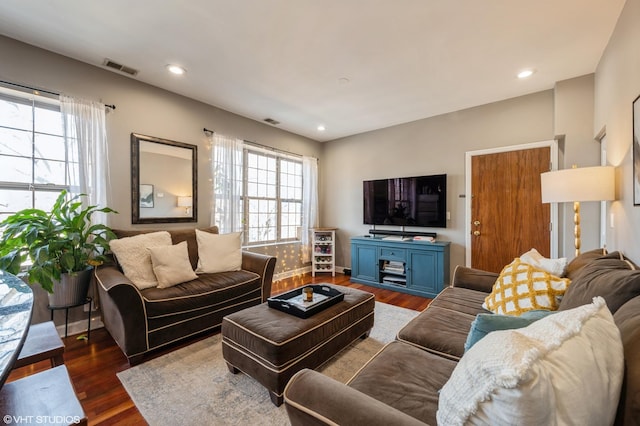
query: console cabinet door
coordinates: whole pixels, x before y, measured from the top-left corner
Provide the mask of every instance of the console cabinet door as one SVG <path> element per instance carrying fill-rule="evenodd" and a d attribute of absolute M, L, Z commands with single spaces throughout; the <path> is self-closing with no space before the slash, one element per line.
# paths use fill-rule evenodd
<path fill-rule="evenodd" d="M 378 281 L 378 272 L 377 247 L 373 246 L 354 244 L 352 246 L 352 273 L 355 278 L 372 281 Z"/>
<path fill-rule="evenodd" d="M 410 289 L 436 294 L 442 290 L 440 282 L 438 279 L 438 272 L 441 268 L 440 252 L 434 251 L 419 251 L 409 250 L 409 260 L 407 268 L 407 284 Z"/>

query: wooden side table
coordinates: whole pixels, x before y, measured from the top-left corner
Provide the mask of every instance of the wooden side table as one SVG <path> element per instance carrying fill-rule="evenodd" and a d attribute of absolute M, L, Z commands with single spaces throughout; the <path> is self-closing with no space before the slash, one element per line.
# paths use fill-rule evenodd
<path fill-rule="evenodd" d="M 54 367 L 64 364 L 63 354 L 64 352 L 64 344 L 60 338 L 53 322 L 49 321 L 44 323 L 34 324 L 30 326 L 23 346 L 14 365 L 13 369 L 33 364 L 50 358 L 51 366 Z"/>

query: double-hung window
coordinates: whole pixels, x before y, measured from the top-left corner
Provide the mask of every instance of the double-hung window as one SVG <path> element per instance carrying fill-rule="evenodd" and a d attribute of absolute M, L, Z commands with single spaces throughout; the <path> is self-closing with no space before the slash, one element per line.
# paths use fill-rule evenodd
<path fill-rule="evenodd" d="M 78 163 L 71 160 L 65 141 L 62 118 L 59 102 L 56 100 L 0 87 L 0 220 L 22 209 L 29 208 L 50 209 L 58 196 L 63 189 L 69 189 L 72 176 L 78 174 Z"/>
<path fill-rule="evenodd" d="M 302 224 L 302 165 L 301 161 L 293 157 L 246 146 L 243 151 L 243 185 L 241 198 L 243 207 L 244 239 L 244 245 L 254 245 L 293 241 L 299 240 L 299 231 Z"/>

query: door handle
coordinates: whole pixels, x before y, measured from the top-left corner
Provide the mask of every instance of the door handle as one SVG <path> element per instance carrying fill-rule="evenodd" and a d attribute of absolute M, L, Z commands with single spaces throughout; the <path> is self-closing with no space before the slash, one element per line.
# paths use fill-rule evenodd
<path fill-rule="evenodd" d="M 481 232 L 477 230 L 473 232 L 473 235 L 476 236 L 480 236 L 481 234 Z"/>
<path fill-rule="evenodd" d="M 480 225 L 480 221 L 477 220 L 472 223 L 476 226 L 479 226 Z"/>

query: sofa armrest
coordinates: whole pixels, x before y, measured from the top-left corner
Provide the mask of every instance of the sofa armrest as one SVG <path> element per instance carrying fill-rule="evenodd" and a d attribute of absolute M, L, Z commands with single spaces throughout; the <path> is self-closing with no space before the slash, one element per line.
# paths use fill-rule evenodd
<path fill-rule="evenodd" d="M 297 373 L 291 378 L 284 391 L 284 399 L 287 412 L 292 426 L 303 425 L 365 425 L 369 426 L 384 425 L 425 425 L 422 422 L 390 406 L 346 385 L 313 370 L 306 369 Z"/>
<path fill-rule="evenodd" d="M 262 296 L 262 302 L 266 302 L 268 297 L 270 297 L 273 277 L 277 257 L 246 251 L 242 251 L 242 269 L 248 271 L 253 272 L 261 276 Z"/>
<path fill-rule="evenodd" d="M 453 275 L 452 284 L 453 287 L 458 287 L 490 293 L 494 284 L 498 278 L 499 274 L 481 270 L 458 265 L 455 270 Z"/>
<path fill-rule="evenodd" d="M 129 359 L 148 350 L 147 337 L 147 321 L 145 315 L 144 301 L 140 292 L 134 284 L 114 265 L 104 265 L 96 268 L 95 270 L 102 320 L 105 326 L 118 345 Z"/>

